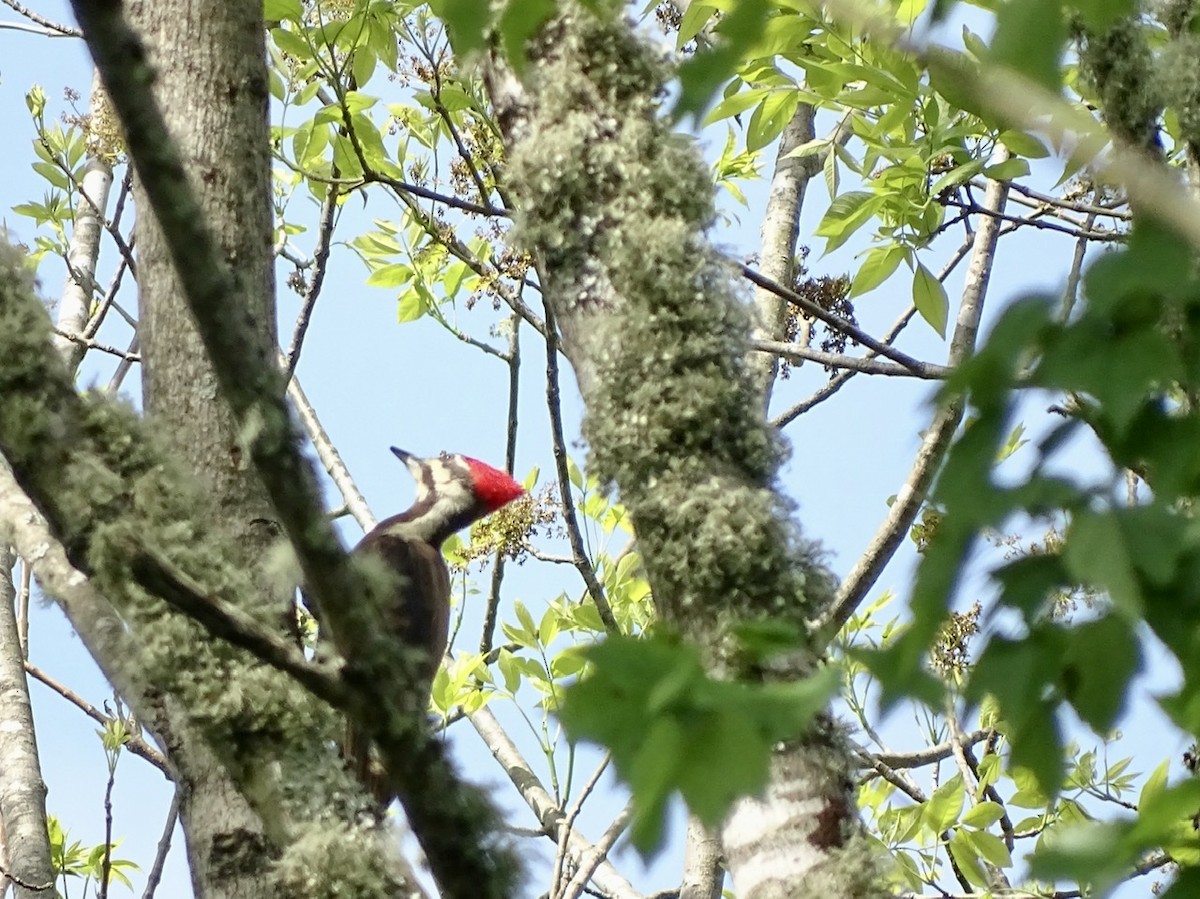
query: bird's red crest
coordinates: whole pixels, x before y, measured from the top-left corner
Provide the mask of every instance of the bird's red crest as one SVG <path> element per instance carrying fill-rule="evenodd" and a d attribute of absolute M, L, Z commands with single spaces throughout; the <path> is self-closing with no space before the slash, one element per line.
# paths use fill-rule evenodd
<path fill-rule="evenodd" d="M 470 470 L 473 482 L 474 491 L 479 500 L 487 507 L 488 511 L 495 511 L 525 493 L 525 489 L 505 472 L 473 458 L 463 457 Z"/>

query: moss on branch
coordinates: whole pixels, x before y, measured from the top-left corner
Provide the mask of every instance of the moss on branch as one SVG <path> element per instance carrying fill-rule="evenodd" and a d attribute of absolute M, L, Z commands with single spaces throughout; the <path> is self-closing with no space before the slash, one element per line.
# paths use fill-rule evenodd
<path fill-rule="evenodd" d="M 763 617 L 789 620 L 802 627 L 829 601 L 830 580 L 813 545 L 802 540 L 774 480 L 784 449 L 765 423 L 745 363 L 750 322 L 729 275 L 704 238 L 714 216 L 711 177 L 690 141 L 672 133 L 658 109 L 667 74 L 666 64 L 623 23 L 607 23 L 582 12 L 563 16 L 544 31 L 530 53 L 538 62 L 526 84 L 530 102 L 511 156 L 511 179 L 521 202 L 520 237 L 540 255 L 540 268 L 576 369 L 585 368 L 586 432 L 596 474 L 618 487 L 633 516 L 659 608 L 676 625 L 711 645 L 721 642 L 732 622 Z"/>

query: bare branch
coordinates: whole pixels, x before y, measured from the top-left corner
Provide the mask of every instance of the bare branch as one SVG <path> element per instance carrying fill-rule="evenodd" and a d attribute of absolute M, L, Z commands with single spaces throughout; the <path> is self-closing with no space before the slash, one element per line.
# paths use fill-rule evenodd
<path fill-rule="evenodd" d="M 934 363 L 918 362 L 915 367 L 898 365 L 873 359 L 819 351 L 795 344 L 761 339 L 752 341 L 751 347 L 759 352 L 796 360 L 817 362 L 829 368 L 855 371 L 861 373 L 898 377 L 915 377 L 920 379 L 939 380 L 947 378 L 952 369 Z"/>
<path fill-rule="evenodd" d="M 924 436 L 909 474 L 876 533 L 837 591 L 832 606 L 822 619 L 821 628 L 830 639 L 850 618 L 899 547 L 924 502 L 937 470 L 961 421 L 965 405 L 962 397 L 952 397 L 940 406 Z M 985 215 L 979 224 L 948 358 L 950 367 L 958 366 L 973 352 L 998 240 L 1000 219 Z M 1008 193 L 1007 182 L 991 181 L 983 206 L 997 212 L 1003 209 Z M 1007 150 L 1001 148 L 993 158 L 997 164 L 1008 157 Z"/>
<path fill-rule="evenodd" d="M 154 595 L 162 598 L 200 624 L 214 636 L 230 644 L 246 650 L 262 661 L 290 676 L 312 693 L 336 708 L 347 709 L 351 704 L 345 686 L 332 670 L 307 660 L 297 647 L 238 607 L 206 593 L 202 587 L 147 545 L 131 551 L 130 571 L 137 582 Z"/>
<path fill-rule="evenodd" d="M 546 309 L 546 395 L 550 418 L 554 460 L 559 484 L 560 504 L 575 567 L 584 581 L 589 595 L 608 633 L 619 633 L 620 629 L 586 549 L 575 508 L 570 480 L 565 439 L 562 421 L 558 364 L 559 342 L 554 316 L 548 303 Z"/>
<path fill-rule="evenodd" d="M 545 834 L 557 842 L 560 831 L 564 824 L 564 815 L 554 799 L 537 778 L 515 744 L 502 729 L 491 711 L 485 707 L 469 715 L 468 719 L 537 818 Z M 640 895 L 608 861 L 602 861 L 597 867 L 592 879 L 597 887 L 614 899 L 641 899 Z M 579 859 L 593 847 L 582 835 L 572 829 L 567 838 L 568 851 L 574 859 Z"/>
<path fill-rule="evenodd" d="M 340 195 L 335 186 L 327 190 L 322 206 L 319 220 L 317 242 L 314 252 L 312 271 L 286 356 L 285 378 L 290 382 L 294 375 L 307 329 L 324 281 L 337 208 L 337 200 Z"/>
<path fill-rule="evenodd" d="M 54 880 L 51 849 L 48 841 L 45 803 L 46 789 L 38 754 L 32 710 L 23 664 L 23 657 L 14 610 L 15 588 L 10 574 L 16 558 L 5 540 L 0 539 L 0 825 L 5 830 L 6 843 L 16 850 L 10 853 L 10 870 L 4 873 L 16 884 L 16 899 L 32 899 L 37 892 L 23 885 Z"/>
<path fill-rule="evenodd" d="M 793 281 L 800 215 L 808 182 L 818 170 L 815 157 L 799 158 L 789 154 L 814 138 L 815 109 L 810 103 L 800 103 L 781 135 L 761 227 L 759 256 L 762 274 L 779 283 L 791 285 Z M 758 340 L 777 341 L 783 337 L 787 303 L 774 291 L 758 286 L 754 293 L 755 326 L 751 336 Z M 774 356 L 762 357 L 751 356 L 750 363 L 756 387 L 762 395 L 765 410 L 769 404 L 777 369 L 777 360 Z M 801 344 L 807 349 L 807 340 L 800 340 Z"/>
<path fill-rule="evenodd" d="M 0 0 L 5 5 L 44 29 L 53 37 L 82 37 L 81 32 L 74 28 L 58 23 L 31 10 L 16 0 Z"/>
<path fill-rule="evenodd" d="M 511 473 L 515 470 L 520 378 L 520 316 L 513 312 L 509 319 L 509 342 L 507 352 L 504 357 L 508 367 L 509 380 L 508 386 L 505 464 L 505 470 Z M 500 599 L 500 591 L 505 569 L 506 556 L 502 548 L 495 553 L 491 581 L 484 613 L 484 621 L 481 632 L 480 653 L 486 656 L 491 652 Z"/>
<path fill-rule="evenodd" d="M 810 396 L 771 419 L 770 424 L 774 427 L 781 429 L 805 413 L 834 395 L 858 372 L 853 369 L 843 369 Z M 916 314 L 916 306 L 910 305 L 883 338 L 883 342 L 890 345 Z M 869 351 L 863 358 L 868 359 L 874 358 L 875 354 Z"/>
<path fill-rule="evenodd" d="M 154 895 L 160 882 L 168 853 L 171 847 L 172 837 L 178 818 L 180 807 L 180 799 L 178 789 L 173 796 L 172 800 L 157 847 L 154 861 L 148 872 L 145 888 L 141 899 L 154 899 Z"/>
<path fill-rule="evenodd" d="M 504 897 L 517 866 L 511 853 L 496 844 L 491 826 L 494 814 L 480 793 L 459 781 L 441 744 L 432 738 L 415 703 L 403 700 L 418 693 L 419 676 L 413 656 L 387 637 L 372 597 L 383 586 L 361 572 L 346 554 L 323 511 L 315 475 L 298 451 L 300 437 L 291 421 L 284 398 L 285 386 L 271 347 L 252 329 L 241 327 L 241 293 L 207 225 L 176 144 L 149 89 L 152 73 L 141 40 L 124 20 L 122 6 L 73 0 L 73 8 L 122 124 L 128 148 L 213 367 L 220 391 L 244 433 L 254 435 L 249 446 L 251 460 L 299 559 L 307 588 L 348 667 L 350 717 L 369 734 L 379 749 L 391 786 L 397 791 L 441 888 L 452 893 Z M 139 557 L 140 575 L 165 589 L 176 586 L 145 565 L 147 552 Z M 179 590 L 173 598 L 190 602 L 187 590 Z"/>
<path fill-rule="evenodd" d="M 98 709 L 75 692 L 27 660 L 24 664 L 25 671 L 36 680 L 78 708 L 90 718 L 102 727 L 110 723 L 112 716 Z M 163 755 L 138 733 L 131 733 L 123 747 L 129 751 L 158 769 L 167 779 L 173 779 L 173 775 Z"/>
<path fill-rule="evenodd" d="M 920 371 L 922 363 L 902 352 L 879 341 L 847 320 L 823 308 L 807 298 L 763 275 L 744 263 L 738 262 L 737 266 L 745 278 L 755 284 L 777 294 L 792 304 L 803 310 L 805 314 L 818 319 L 864 346 L 910 370 L 915 374 Z"/>

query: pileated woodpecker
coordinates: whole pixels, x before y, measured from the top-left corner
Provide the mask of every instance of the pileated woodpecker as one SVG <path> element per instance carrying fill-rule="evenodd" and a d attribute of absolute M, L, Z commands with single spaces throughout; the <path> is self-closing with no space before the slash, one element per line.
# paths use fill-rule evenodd
<path fill-rule="evenodd" d="M 390 449 L 407 467 L 416 482 L 416 498 L 410 509 L 385 519 L 368 532 L 352 552 L 357 555 L 371 555 L 381 560 L 397 575 L 395 593 L 384 602 L 382 610 L 386 630 L 409 646 L 425 650 L 420 672 L 422 695 L 425 700 L 447 645 L 450 605 L 449 573 L 442 555 L 442 545 L 449 536 L 524 494 L 524 488 L 504 472 L 472 458 L 453 453 L 426 460 L 394 447 Z M 382 805 L 393 798 L 371 761 L 368 741 L 352 727 L 346 741 L 346 757 L 364 784 Z"/>

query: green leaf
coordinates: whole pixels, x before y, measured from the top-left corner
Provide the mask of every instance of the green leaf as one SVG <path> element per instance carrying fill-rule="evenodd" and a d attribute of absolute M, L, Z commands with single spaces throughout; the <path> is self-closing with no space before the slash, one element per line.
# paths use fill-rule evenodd
<path fill-rule="evenodd" d="M 688 4 L 681 18 L 677 36 L 677 50 L 681 48 L 695 37 L 707 24 L 716 13 L 717 9 L 715 5 L 698 1 Z"/>
<path fill-rule="evenodd" d="M 300 0 L 264 0 L 263 10 L 265 20 L 269 22 L 283 20 L 289 20 L 295 22 L 300 22 L 302 13 Z"/>
<path fill-rule="evenodd" d="M 525 44 L 557 10 L 556 0 L 508 0 L 500 16 L 498 30 L 505 55 L 516 74 L 523 74 L 526 64 Z"/>
<path fill-rule="evenodd" d="M 1067 0 L 1066 7 L 1075 11 L 1089 30 L 1096 32 L 1102 32 L 1118 21 L 1135 13 L 1137 6 L 1136 0 Z"/>
<path fill-rule="evenodd" d="M 767 780 L 772 744 L 800 736 L 838 687 L 841 676 L 835 667 L 826 667 L 812 677 L 795 683 L 770 685 L 715 681 L 706 676 L 696 648 L 660 637 L 640 640 L 613 636 L 586 651 L 592 673 L 568 689 L 559 716 L 571 739 L 592 739 L 609 747 L 618 772 L 633 788 L 635 805 L 633 837 L 639 850 L 648 855 L 659 845 L 666 798 L 677 790 L 700 820 L 715 826 L 738 797 L 759 791 Z"/>
<path fill-rule="evenodd" d="M 712 124 L 723 119 L 739 115 L 754 106 L 771 92 L 766 88 L 754 88 L 735 93 L 723 100 L 709 113 L 704 122 L 705 125 Z"/>
<path fill-rule="evenodd" d="M 743 57 L 744 51 L 753 45 L 762 33 L 771 10 L 769 0 L 740 0 L 721 20 L 716 29 L 716 41 L 711 48 L 702 49 L 678 68 L 680 91 L 675 109 L 676 118 L 691 115 L 697 119 L 710 102 L 713 95 L 734 72 Z"/>
<path fill-rule="evenodd" d="M 988 883 L 988 875 L 979 860 L 979 853 L 970 840 L 968 832 L 960 830 L 954 833 L 948 845 L 949 850 L 956 864 L 971 884 L 980 887 L 986 887 Z"/>
<path fill-rule="evenodd" d="M 373 73 L 378 59 L 375 53 L 369 47 L 363 46 L 356 49 L 352 56 L 352 74 L 356 85 L 360 88 L 368 83 Z"/>
<path fill-rule="evenodd" d="M 775 90 L 768 95 L 761 105 L 756 108 L 750 119 L 746 137 L 747 151 L 754 152 L 764 147 L 776 139 L 794 115 L 799 105 L 800 93 L 793 90 Z"/>
<path fill-rule="evenodd" d="M 989 832 L 980 830 L 967 832 L 965 837 L 983 859 L 998 868 L 1006 868 L 1012 865 L 1011 855 L 1005 843 L 996 835 Z"/>
<path fill-rule="evenodd" d="M 908 250 L 902 245 L 891 243 L 873 248 L 868 252 L 863 263 L 854 277 L 848 296 L 852 298 L 867 293 L 884 283 L 908 257 Z"/>
<path fill-rule="evenodd" d="M 990 800 L 986 800 L 979 803 L 965 813 L 960 820 L 963 825 L 981 828 L 985 828 L 998 821 L 1004 816 L 1004 809 L 1000 804 Z"/>
<path fill-rule="evenodd" d="M 923 822 L 934 835 L 940 835 L 957 822 L 965 800 L 961 773 L 957 774 L 939 787 L 924 805 L 922 815 Z"/>
<path fill-rule="evenodd" d="M 275 28 L 270 31 L 272 38 L 279 50 L 301 61 L 313 59 L 313 51 L 306 40 L 294 31 L 282 28 Z"/>
<path fill-rule="evenodd" d="M 389 288 L 395 288 L 407 283 L 412 279 L 414 273 L 410 265 L 397 263 L 383 266 L 374 270 L 367 279 L 366 286 Z"/>
<path fill-rule="evenodd" d="M 1068 530 L 1063 559 L 1067 571 L 1078 583 L 1093 584 L 1105 589 L 1118 608 L 1132 615 L 1140 615 L 1142 608 L 1142 598 L 1129 552 L 1117 517 L 1112 512 L 1093 512 L 1084 510 L 1077 513 Z"/>
<path fill-rule="evenodd" d="M 831 252 L 841 245 L 879 209 L 884 199 L 868 191 L 849 191 L 838 196 L 829 206 L 814 233 L 828 238 L 826 252 Z"/>
<path fill-rule="evenodd" d="M 944 286 L 922 263 L 918 263 L 914 276 L 912 287 L 913 302 L 921 316 L 941 337 L 945 338 L 948 313 L 948 297 Z"/>
<path fill-rule="evenodd" d="M 402 324 L 417 320 L 426 314 L 429 308 L 421 291 L 415 287 L 403 293 L 399 298 L 397 313 L 397 323 Z"/>
<path fill-rule="evenodd" d="M 1027 160 L 1020 158 L 1011 158 L 998 164 L 984 167 L 982 172 L 986 177 L 998 181 L 1010 181 L 1017 178 L 1026 176 L 1030 174 L 1030 168 Z"/>
<path fill-rule="evenodd" d="M 1127 622 L 1111 614 L 1095 621 L 1086 622 L 1071 629 L 1062 663 L 1062 679 L 1065 694 L 1083 720 L 1099 734 L 1105 734 L 1113 727 L 1124 707 L 1129 683 L 1141 666 L 1141 656 L 1136 636 Z"/>
<path fill-rule="evenodd" d="M 486 30 L 491 20 L 491 4 L 475 0 L 430 0 L 430 8 L 445 23 L 455 54 L 464 58 L 485 45 Z"/>
<path fill-rule="evenodd" d="M 1043 0 L 1010 0 L 999 7 L 996 14 L 996 30 L 991 47 L 991 61 L 1011 68 L 1057 94 L 1062 88 L 1061 60 L 1063 44 L 1067 36 L 1066 25 L 1060 3 Z"/>
<path fill-rule="evenodd" d="M 1001 133 L 999 139 L 1014 155 L 1026 158 L 1044 158 L 1050 155 L 1049 151 L 1038 137 L 1023 131 L 1008 130 Z"/>

